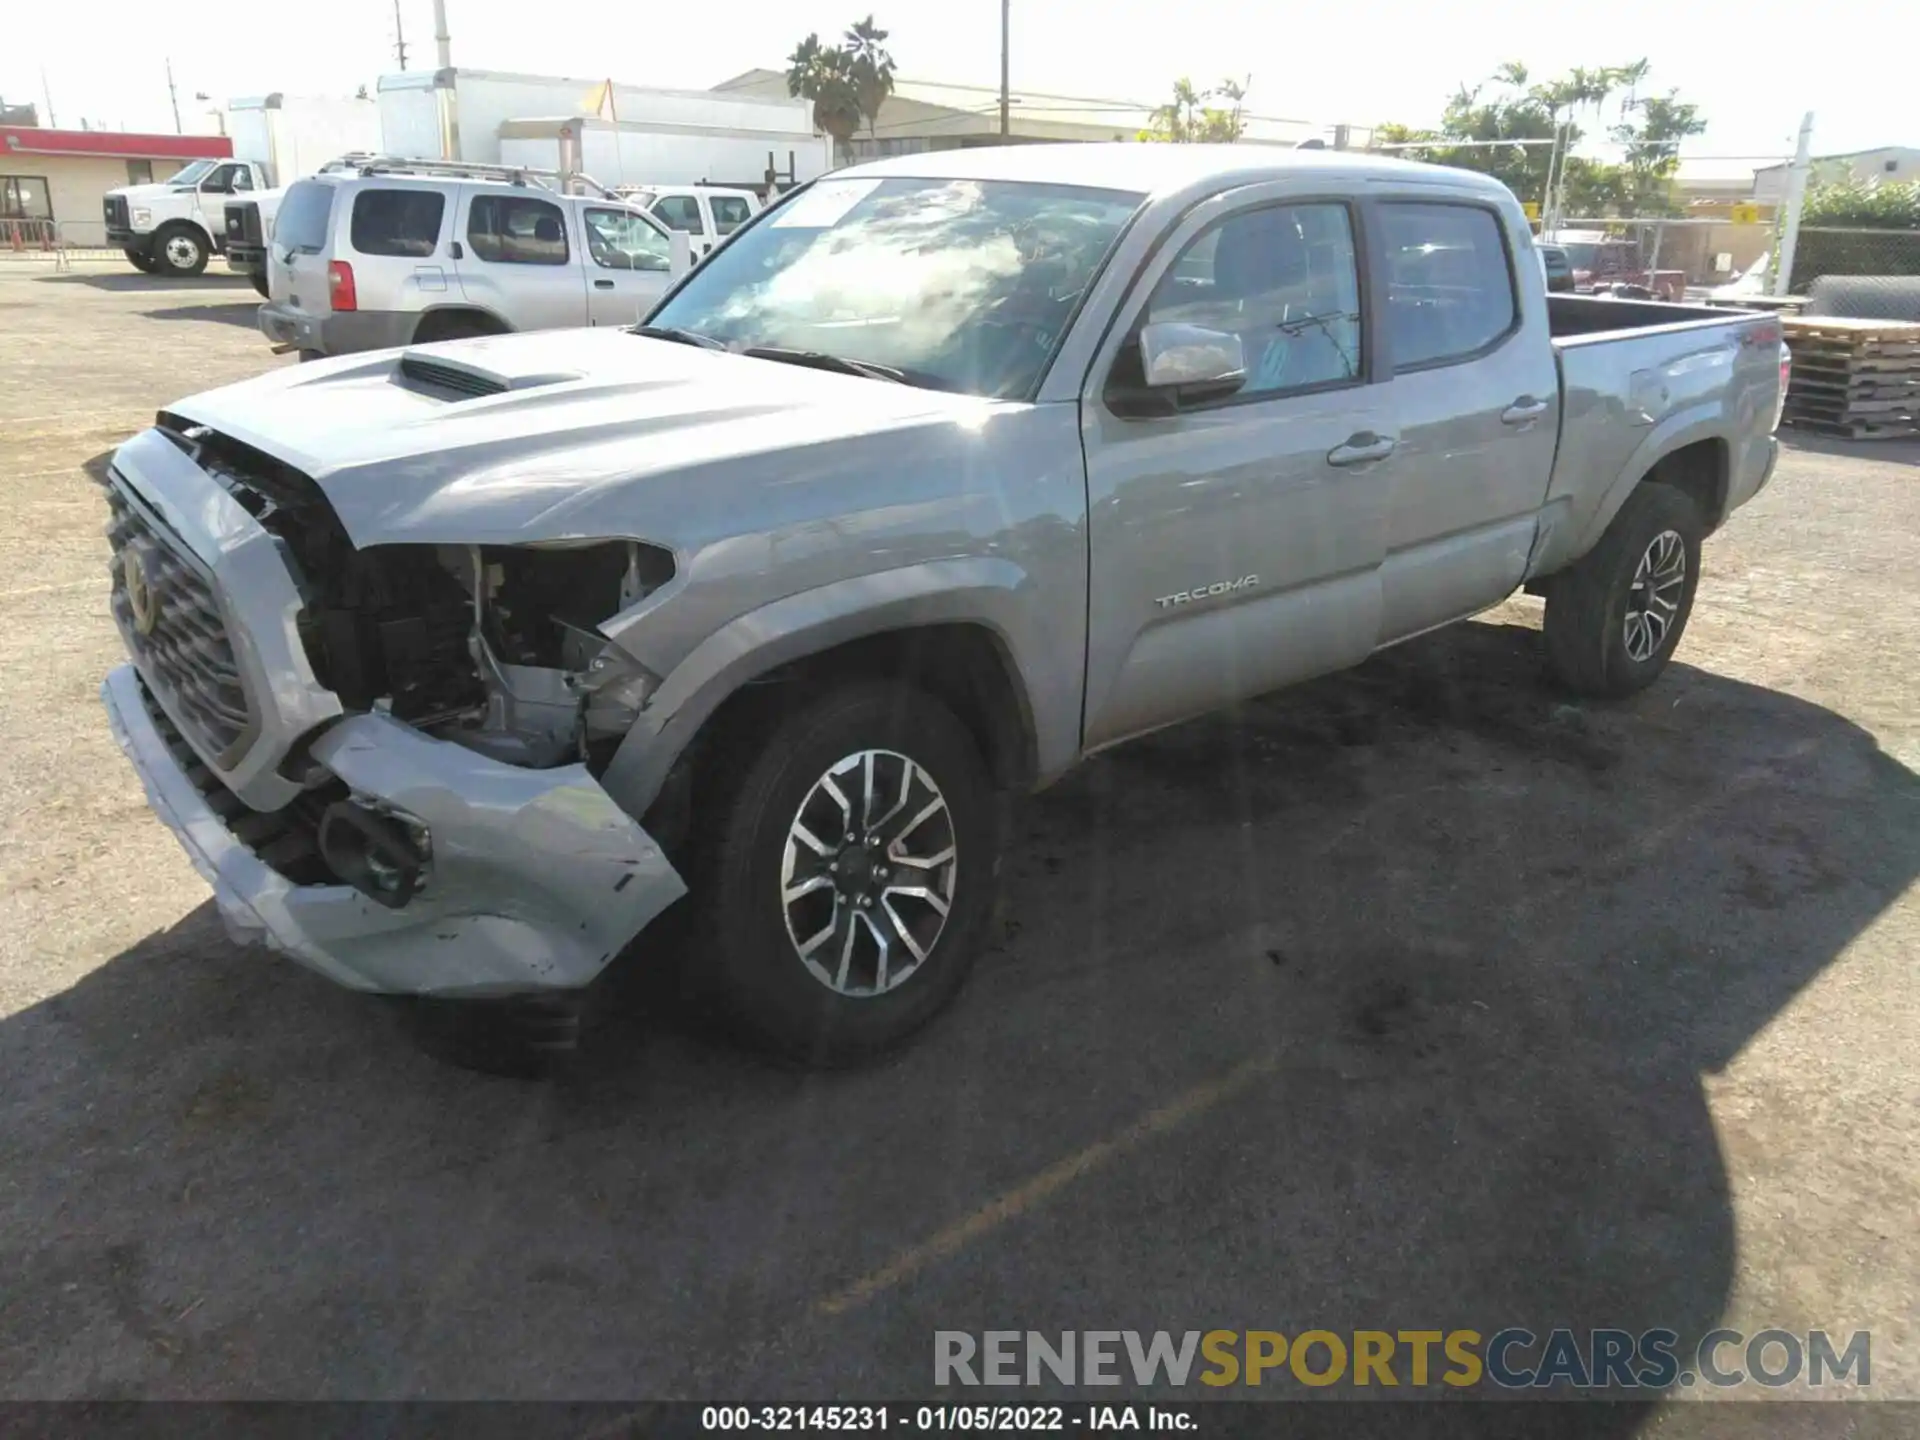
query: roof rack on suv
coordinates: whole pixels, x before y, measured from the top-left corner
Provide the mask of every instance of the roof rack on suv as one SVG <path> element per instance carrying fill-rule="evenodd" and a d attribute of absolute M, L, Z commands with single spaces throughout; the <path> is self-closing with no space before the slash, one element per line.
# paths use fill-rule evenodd
<path fill-rule="evenodd" d="M 416 175 L 453 178 L 493 180 L 517 186 L 532 184 L 556 193 L 576 193 L 571 186 L 583 187 L 590 193 L 613 199 L 613 192 L 585 174 L 564 175 L 560 172 L 530 167 L 435 159 L 421 159 L 360 153 L 353 153 L 341 157 L 338 163 L 350 167 L 362 176 L 387 175 Z"/>

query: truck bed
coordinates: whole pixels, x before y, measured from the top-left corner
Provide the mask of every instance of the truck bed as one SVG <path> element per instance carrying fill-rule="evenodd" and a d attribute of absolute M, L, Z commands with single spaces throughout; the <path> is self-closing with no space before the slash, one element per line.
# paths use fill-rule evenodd
<path fill-rule="evenodd" d="M 1731 477 L 1764 474 L 1779 391 L 1779 320 L 1777 315 L 1655 302 L 1549 295 L 1549 330 L 1563 390 L 1561 432 L 1549 493 L 1547 529 L 1535 570 L 1549 571 L 1582 551 L 1621 479 L 1638 477 L 1639 454 L 1695 433 L 1728 437 L 1723 470 Z M 1738 503 L 1745 494 L 1728 494 L 1727 503 Z"/>
<path fill-rule="evenodd" d="M 1549 334 L 1556 342 L 1596 340 L 1629 332 L 1713 321 L 1724 322 L 1731 317 L 1725 308 L 1557 293 L 1548 295 Z M 1737 318 L 1753 318 L 1750 312 Z"/>

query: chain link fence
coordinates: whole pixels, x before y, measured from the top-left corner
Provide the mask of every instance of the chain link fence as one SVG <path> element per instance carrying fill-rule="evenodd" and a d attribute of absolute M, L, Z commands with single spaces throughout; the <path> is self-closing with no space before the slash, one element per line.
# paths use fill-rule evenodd
<path fill-rule="evenodd" d="M 1664 300 L 1700 299 L 1711 290 L 1740 288 L 1763 295 L 1771 289 L 1767 279 L 1778 238 L 1776 217 L 1755 207 L 1728 208 L 1729 213 L 1706 216 L 1625 219 L 1614 217 L 1568 218 L 1552 234 L 1553 241 L 1568 251 L 1579 288 L 1590 289 L 1620 283 L 1647 288 Z"/>
<path fill-rule="evenodd" d="M 1920 277 L 1920 229 L 1801 226 L 1795 250 L 1791 289 L 1794 294 L 1810 293 L 1814 284 L 1825 277 Z"/>

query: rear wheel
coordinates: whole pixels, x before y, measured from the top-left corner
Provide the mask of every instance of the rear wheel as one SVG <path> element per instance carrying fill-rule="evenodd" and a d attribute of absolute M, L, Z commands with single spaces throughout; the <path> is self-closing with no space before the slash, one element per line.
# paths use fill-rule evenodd
<path fill-rule="evenodd" d="M 472 311 L 452 311 L 448 312 L 431 312 L 423 316 L 416 328 L 413 341 L 420 344 L 505 333 L 506 327 L 491 316 Z"/>
<path fill-rule="evenodd" d="M 1667 665 L 1689 618 L 1698 578 L 1703 522 L 1695 502 L 1681 492 L 1661 483 L 1643 483 L 1628 499 L 1594 550 L 1548 584 L 1544 631 L 1548 659 L 1562 682 L 1582 694 L 1615 698 L 1629 695 L 1652 683 Z"/>
<path fill-rule="evenodd" d="M 141 272 L 147 274 L 155 273 L 157 266 L 154 257 L 147 251 L 126 247 L 123 252 L 128 262 Z"/>
<path fill-rule="evenodd" d="M 703 800 L 690 886 L 696 909 L 686 958 L 694 988 L 751 1040 L 793 1061 L 823 1066 L 852 1064 L 901 1044 L 954 1000 L 983 946 L 992 909 L 1000 840 L 999 799 L 972 736 L 949 710 L 919 690 L 894 682 L 851 682 L 757 724 L 737 724 L 707 767 L 717 794 Z"/>
<path fill-rule="evenodd" d="M 154 255 L 158 272 L 170 276 L 194 276 L 203 272 L 208 264 L 209 248 L 205 239 L 195 227 L 184 223 L 175 223 L 162 228 L 156 235 Z"/>

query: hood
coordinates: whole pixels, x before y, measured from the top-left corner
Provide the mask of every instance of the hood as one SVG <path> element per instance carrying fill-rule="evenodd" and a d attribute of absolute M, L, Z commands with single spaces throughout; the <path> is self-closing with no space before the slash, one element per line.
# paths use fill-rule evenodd
<path fill-rule="evenodd" d="M 151 202 L 155 200 L 176 195 L 195 193 L 195 186 L 176 186 L 162 182 L 115 187 L 105 192 L 106 196 L 124 198 L 131 205 Z"/>
<path fill-rule="evenodd" d="M 1030 407 L 939 392 L 641 337 L 619 329 L 584 329 L 456 341 L 295 365 L 170 406 L 171 412 L 247 443 L 309 475 L 322 487 L 353 543 L 504 543 L 626 535 L 676 544 L 738 533 L 742 511 L 779 486 L 784 506 L 799 500 L 801 486 L 826 490 L 898 469 L 904 455 L 933 456 L 980 434 L 997 414 Z"/>

